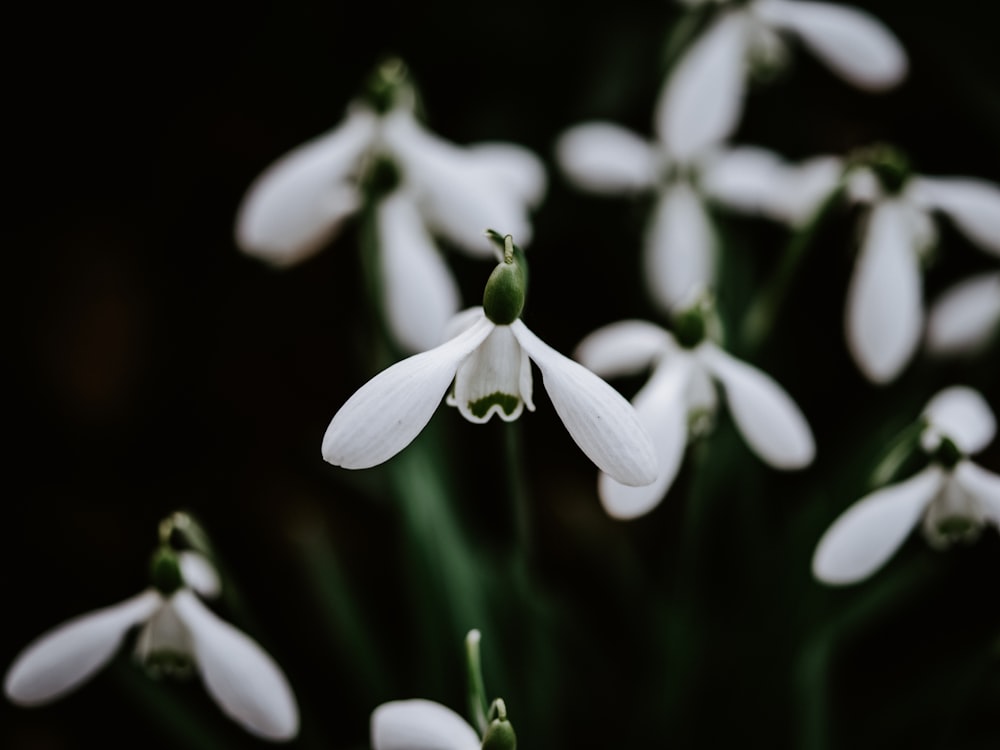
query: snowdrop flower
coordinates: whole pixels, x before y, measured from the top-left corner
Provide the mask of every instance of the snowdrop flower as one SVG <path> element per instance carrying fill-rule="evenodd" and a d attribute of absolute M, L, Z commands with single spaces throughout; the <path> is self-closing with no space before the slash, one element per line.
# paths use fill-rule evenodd
<path fill-rule="evenodd" d="M 185 675 L 194 667 L 201 675 L 207 690 L 226 714 L 254 735 L 277 742 L 293 738 L 298 732 L 298 708 L 286 678 L 274 661 L 254 640 L 217 617 L 196 595 L 217 596 L 221 587 L 216 572 L 206 559 L 195 553 L 162 549 L 154 559 L 153 586 L 120 603 L 78 616 L 40 636 L 19 654 L 5 675 L 4 691 L 10 701 L 23 706 L 37 706 L 53 701 L 77 688 L 111 660 L 131 627 L 142 624 L 136 647 L 136 657 L 154 673 Z"/>
<path fill-rule="evenodd" d="M 677 157 L 687 158 L 730 136 L 738 124 L 742 111 L 748 71 L 754 66 L 773 67 L 786 56 L 781 35 L 786 33 L 799 37 L 816 56 L 847 82 L 861 89 L 880 91 L 895 86 L 905 77 L 908 66 L 907 56 L 897 39 L 882 23 L 868 13 L 857 8 L 827 3 L 795 0 L 754 0 L 739 2 L 733 1 L 724 3 L 701 37 L 696 40 L 684 54 L 662 88 L 656 111 L 657 129 L 672 146 Z"/>
<path fill-rule="evenodd" d="M 785 470 L 802 468 L 812 462 L 815 451 L 814 438 L 805 418 L 790 396 L 767 374 L 731 356 L 705 335 L 705 319 L 698 310 L 679 317 L 675 335 L 648 321 L 628 320 L 608 325 L 588 335 L 579 345 L 575 357 L 604 378 L 636 374 L 652 366 L 650 378 L 632 400 L 640 419 L 652 437 L 657 456 L 659 473 L 655 482 L 645 487 L 626 487 L 605 472 L 598 477 L 598 493 L 608 514 L 626 520 L 649 512 L 663 499 L 677 474 L 690 435 L 706 431 L 718 406 L 717 390 L 721 386 L 734 422 L 752 451 L 771 466 Z"/>
<path fill-rule="evenodd" d="M 531 360 L 539 367 L 549 397 L 572 438 L 597 466 L 626 485 L 645 485 L 656 479 L 656 461 L 650 441 L 629 403 L 600 378 L 542 342 L 519 318 L 524 301 L 525 286 L 520 251 L 516 251 L 509 235 L 504 240 L 504 258 L 490 276 L 484 293 L 483 306 L 463 311 L 452 323 L 451 337 L 442 345 L 394 364 L 359 389 L 334 416 L 323 439 L 322 452 L 325 461 L 350 469 L 367 468 L 384 462 L 406 447 L 427 424 L 451 384 L 455 383 L 447 400 L 469 421 L 483 423 L 495 414 L 505 421 L 517 420 L 525 406 L 533 411 Z"/>
<path fill-rule="evenodd" d="M 375 222 L 380 254 L 380 272 L 388 326 L 399 343 L 409 351 L 422 351 L 438 343 L 445 325 L 460 305 L 458 288 L 432 237 L 441 237 L 475 258 L 490 258 L 493 250 L 481 233 L 484 226 L 499 225 L 510 227 L 526 244 L 532 231 L 528 211 L 540 203 L 546 188 L 546 175 L 540 160 L 528 150 L 510 143 L 484 143 L 462 148 L 426 131 L 414 115 L 415 94 L 406 82 L 403 65 L 396 60 L 381 67 L 374 87 L 378 93 L 378 106 L 356 101 L 349 107 L 344 121 L 334 129 L 292 150 L 265 170 L 249 188 L 239 208 L 235 227 L 237 245 L 245 252 L 278 266 L 288 266 L 306 259 L 325 246 L 370 197 L 376 196 Z"/>
<path fill-rule="evenodd" d="M 926 335 L 926 347 L 929 353 L 940 356 L 971 354 L 981 351 L 1000 331 L 1000 272 L 994 271 L 977 274 L 953 285 L 939 296 L 929 310 Z"/>
<path fill-rule="evenodd" d="M 1000 477 L 971 462 L 968 456 L 985 448 L 993 439 L 996 429 L 995 417 L 986 402 L 978 392 L 966 387 L 952 387 L 942 391 L 933 398 L 923 412 L 924 427 L 919 444 L 931 460 L 926 468 L 900 483 L 881 488 L 863 497 L 842 513 L 820 539 L 812 561 L 814 575 L 821 581 L 831 584 L 850 584 L 870 576 L 891 557 L 921 520 L 924 536 L 933 547 L 943 549 L 955 542 L 974 540 L 987 522 L 1000 527 Z"/>
<path fill-rule="evenodd" d="M 516 742 L 502 699 L 494 702 L 494 709 L 499 715 L 490 722 L 482 741 L 474 728 L 455 712 L 447 707 L 432 701 L 420 699 L 387 702 L 377 707 L 371 716 L 371 739 L 373 750 L 514 750 Z"/>
<path fill-rule="evenodd" d="M 936 242 L 937 235 L 932 212 L 943 212 L 968 239 L 992 254 L 1000 257 L 1000 185 L 972 178 L 948 177 L 934 178 L 908 174 L 904 168 L 891 162 L 891 155 L 886 161 L 855 169 L 848 183 L 848 194 L 856 201 L 870 205 L 859 253 L 849 285 L 845 315 L 845 327 L 849 350 L 864 375 L 874 383 L 887 383 L 896 378 L 912 357 L 922 337 L 924 322 L 921 258 Z M 972 302 L 976 315 L 987 312 L 982 300 L 990 295 L 980 291 Z"/>

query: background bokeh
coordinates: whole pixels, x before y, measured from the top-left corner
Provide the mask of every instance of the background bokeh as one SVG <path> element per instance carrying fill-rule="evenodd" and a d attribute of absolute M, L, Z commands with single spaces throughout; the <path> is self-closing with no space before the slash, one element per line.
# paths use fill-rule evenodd
<path fill-rule="evenodd" d="M 463 709 L 464 675 L 455 623 L 480 603 L 448 604 L 439 592 L 416 589 L 428 550 L 411 540 L 420 520 L 387 497 L 385 471 L 348 473 L 321 461 L 319 440 L 336 409 L 371 373 L 356 224 L 310 262 L 279 272 L 238 253 L 231 234 L 236 207 L 249 182 L 278 155 L 336 124 L 376 63 L 388 53 L 403 56 L 421 90 L 430 128 L 456 143 L 506 139 L 533 148 L 550 166 L 550 191 L 536 218 L 526 322 L 563 353 L 599 325 L 635 315 L 659 321 L 640 284 L 638 253 L 644 205 L 578 193 L 554 169 L 551 146 L 562 129 L 599 117 L 649 133 L 666 33 L 679 14 L 671 3 L 353 3 L 292 0 L 268 5 L 19 6 L 5 14 L 6 270 L 7 478 L 0 662 L 4 669 L 31 637 L 73 615 L 126 598 L 143 587 L 160 517 L 187 508 L 202 520 L 238 593 L 219 609 L 262 642 L 288 673 L 302 704 L 302 748 L 366 748 L 368 714 L 380 701 L 421 695 Z M 650 516 L 626 524 L 609 520 L 597 504 L 593 468 L 565 433 L 535 378 L 539 410 L 520 419 L 533 534 L 526 562 L 514 564 L 501 423 L 475 427 L 442 408 L 430 434 L 458 501 L 449 511 L 477 562 L 468 572 L 491 615 L 483 640 L 487 689 L 505 698 L 523 747 L 838 747 L 995 748 L 1000 740 L 1000 538 L 991 528 L 975 546 L 935 554 L 917 536 L 871 581 L 840 591 L 813 582 L 807 565 L 819 534 L 858 493 L 885 444 L 942 385 L 975 385 L 1000 411 L 1000 347 L 970 362 L 916 362 L 889 388 L 867 384 L 847 356 L 840 322 L 856 223 L 845 209 L 819 235 L 770 342 L 755 359 L 798 400 L 818 436 L 818 463 L 799 474 L 778 474 L 754 460 L 723 415 L 714 437 L 695 451 L 667 500 Z M 883 0 L 863 4 L 893 29 L 911 54 L 911 76 L 900 89 L 877 97 L 848 88 L 801 49 L 786 76 L 751 95 L 736 142 L 765 145 L 793 159 L 889 140 L 906 151 L 922 174 L 974 175 L 1000 182 L 1000 10 L 990 3 Z M 262 746 L 222 717 L 197 683 L 155 685 L 130 665 L 126 649 L 113 666 L 77 693 L 43 709 L 0 706 L 0 746 L 18 750 L 56 750 L 118 744 L 148 748 Z M 733 321 L 776 260 L 786 236 L 777 226 L 725 216 L 720 221 L 729 245 L 719 304 Z M 926 277 L 928 297 L 969 272 L 997 264 L 942 223 L 942 253 Z M 468 304 L 477 302 L 489 268 L 449 253 Z M 977 463 L 1000 473 L 1000 440 Z M 345 595 L 358 602 L 357 620 L 336 608 Z"/>

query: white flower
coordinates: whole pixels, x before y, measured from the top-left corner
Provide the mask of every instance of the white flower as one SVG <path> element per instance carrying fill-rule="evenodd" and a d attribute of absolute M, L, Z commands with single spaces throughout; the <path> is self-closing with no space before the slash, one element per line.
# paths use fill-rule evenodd
<path fill-rule="evenodd" d="M 849 287 L 845 316 L 847 343 L 853 357 L 865 376 L 875 383 L 886 383 L 896 378 L 913 356 L 922 336 L 924 321 L 921 257 L 936 241 L 937 234 L 932 215 L 933 210 L 945 213 L 971 241 L 994 255 L 1000 256 L 1000 187 L 992 183 L 970 178 L 933 178 L 914 176 L 907 178 L 897 193 L 887 194 L 872 171 L 860 168 L 849 180 L 849 191 L 853 199 L 872 204 Z M 977 311 L 983 308 L 977 299 Z"/>
<path fill-rule="evenodd" d="M 456 285 L 431 236 L 441 236 L 474 257 L 491 258 L 493 249 L 482 233 L 486 226 L 506 226 L 526 245 L 531 233 L 529 210 L 540 203 L 546 188 L 546 175 L 540 160 L 527 149 L 508 143 L 485 143 L 461 148 L 426 131 L 404 103 L 380 115 L 361 103 L 354 103 L 340 126 L 284 155 L 261 174 L 249 188 L 239 208 L 235 229 L 237 245 L 245 252 L 281 267 L 297 263 L 324 247 L 363 203 L 363 180 L 381 160 L 393 165 L 399 184 L 377 202 L 376 221 L 387 319 L 394 336 L 408 351 L 422 351 L 438 343 L 447 320 L 459 309 L 460 296 Z"/>
<path fill-rule="evenodd" d="M 906 54 L 898 41 L 882 23 L 865 11 L 851 7 L 825 3 L 794 0 L 753 0 L 747 3 L 721 10 L 703 34 L 685 53 L 663 85 L 657 107 L 657 129 L 672 146 L 677 157 L 687 158 L 729 137 L 735 129 L 741 116 L 748 71 L 753 61 L 773 62 L 784 55 L 780 33 L 789 33 L 799 37 L 819 58 L 849 83 L 863 89 L 878 91 L 894 86 L 905 77 L 908 65 Z"/>
<path fill-rule="evenodd" d="M 362 387 L 337 411 L 323 438 L 322 453 L 327 462 L 350 469 L 368 468 L 386 461 L 407 446 L 426 425 L 453 381 L 454 389 L 448 399 L 468 421 L 485 422 L 495 413 L 508 422 L 517 418 L 525 407 L 533 411 L 530 359 L 540 368 L 545 388 L 557 412 L 575 442 L 598 467 L 626 485 L 649 485 L 656 477 L 656 461 L 650 441 L 631 406 L 620 394 L 584 367 L 556 352 L 532 333 L 518 318 L 509 325 L 494 324 L 479 306 L 462 312 L 451 326 L 458 333 L 437 348 L 409 357 L 386 369 Z"/>
<path fill-rule="evenodd" d="M 850 584 L 866 578 L 883 565 L 902 544 L 922 518 L 923 534 L 934 548 L 943 548 L 958 540 L 974 539 L 986 522 L 1000 527 L 1000 477 L 971 462 L 967 455 L 980 451 L 993 440 L 996 428 L 994 415 L 980 393 L 965 387 L 951 387 L 934 396 L 922 414 L 927 423 L 921 436 L 921 447 L 933 457 L 929 466 L 903 482 L 879 489 L 861 498 L 838 517 L 819 541 L 812 562 L 813 574 L 821 581 L 832 584 Z"/>
<path fill-rule="evenodd" d="M 1000 332 L 1000 271 L 977 274 L 953 285 L 941 294 L 932 305 L 928 315 L 925 341 L 928 352 L 941 356 L 978 353 Z"/>
<path fill-rule="evenodd" d="M 480 750 L 481 741 L 476 731 L 457 713 L 443 705 L 425 699 L 412 699 L 388 702 L 377 707 L 371 717 L 371 741 L 373 750 Z"/>
<path fill-rule="evenodd" d="M 598 491 L 606 511 L 616 518 L 632 518 L 649 512 L 664 498 L 677 473 L 689 436 L 689 422 L 695 430 L 703 429 L 718 406 L 717 384 L 721 385 L 736 426 L 752 450 L 763 460 L 778 469 L 798 469 L 811 463 L 815 452 L 813 435 L 801 411 L 784 390 L 767 374 L 732 357 L 707 338 L 692 348 L 683 348 L 671 333 L 651 323 L 631 319 L 600 328 L 581 341 L 575 356 L 585 365 L 605 377 L 634 374 L 653 366 L 650 378 L 632 401 L 640 420 L 651 435 L 657 455 L 659 474 L 655 483 L 641 488 L 626 487 L 605 473 L 599 476 Z"/>
<path fill-rule="evenodd" d="M 218 593 L 220 584 L 213 568 L 200 556 L 187 552 L 178 554 L 181 574 L 186 583 L 168 596 L 152 587 L 123 602 L 78 616 L 40 636 L 19 654 L 5 676 L 4 690 L 10 701 L 27 707 L 49 703 L 80 686 L 113 658 L 129 629 L 142 623 L 135 654 L 143 662 L 172 671 L 183 671 L 193 665 L 201 675 L 207 690 L 226 714 L 255 735 L 274 741 L 291 739 L 298 732 L 298 711 L 294 696 L 282 671 L 254 640 L 222 620 L 202 604 L 195 591 L 212 597 Z"/>

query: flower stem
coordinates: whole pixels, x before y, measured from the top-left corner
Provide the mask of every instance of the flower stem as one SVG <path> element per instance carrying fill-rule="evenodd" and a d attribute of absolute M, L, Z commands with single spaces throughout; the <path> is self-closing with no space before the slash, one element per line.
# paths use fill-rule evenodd
<path fill-rule="evenodd" d="M 473 718 L 473 724 L 481 736 L 485 735 L 488 728 L 488 717 L 489 703 L 486 693 L 481 664 L 480 645 L 481 634 L 479 630 L 472 630 L 467 634 L 465 642 L 466 653 L 468 704 L 470 713 Z"/>

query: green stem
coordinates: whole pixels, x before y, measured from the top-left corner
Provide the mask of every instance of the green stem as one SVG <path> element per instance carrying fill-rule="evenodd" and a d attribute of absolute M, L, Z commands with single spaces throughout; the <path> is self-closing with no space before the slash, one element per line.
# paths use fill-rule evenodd
<path fill-rule="evenodd" d="M 486 693 L 482 671 L 480 649 L 480 631 L 472 630 L 467 634 L 465 642 L 466 652 L 468 703 L 470 714 L 473 718 L 473 723 L 481 736 L 485 735 L 489 725 L 488 717 L 489 703 Z"/>
<path fill-rule="evenodd" d="M 529 497 L 525 476 L 523 454 L 523 435 L 520 421 L 503 424 L 504 430 L 505 464 L 507 475 L 507 486 L 510 499 L 515 530 L 517 548 L 521 559 L 530 559 L 534 548 L 533 527 Z"/>

